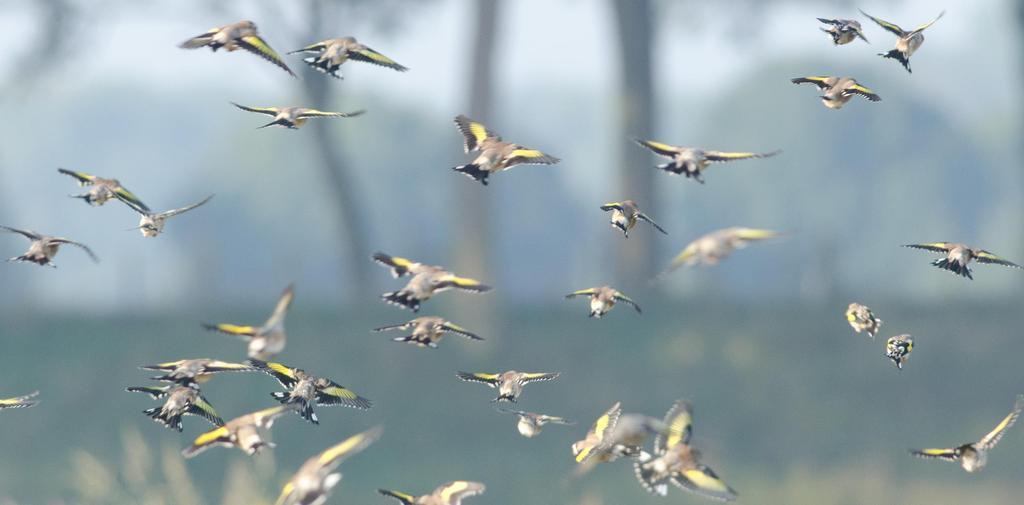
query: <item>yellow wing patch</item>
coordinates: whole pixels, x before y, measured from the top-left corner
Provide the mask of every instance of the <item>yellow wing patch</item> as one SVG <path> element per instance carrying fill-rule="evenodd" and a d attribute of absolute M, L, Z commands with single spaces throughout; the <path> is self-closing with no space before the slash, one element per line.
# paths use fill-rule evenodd
<path fill-rule="evenodd" d="M 229 430 L 223 426 L 200 435 L 194 440 L 193 445 L 197 447 L 207 445 L 227 436 L 229 434 Z"/>
<path fill-rule="evenodd" d="M 721 480 L 698 469 L 691 469 L 682 471 L 683 476 L 699 488 L 709 490 L 720 493 L 730 493 L 729 487 Z"/>
<path fill-rule="evenodd" d="M 547 156 L 543 152 L 533 149 L 517 149 L 508 154 L 508 158 L 514 158 L 518 157 L 527 158 L 538 158 Z"/>
<path fill-rule="evenodd" d="M 398 65 L 395 61 L 382 54 L 372 50 L 366 49 L 357 52 L 361 54 L 366 57 L 386 65 Z"/>
<path fill-rule="evenodd" d="M 643 146 L 655 151 L 659 154 L 666 156 L 673 156 L 680 148 L 667 144 L 651 140 L 637 140 L 638 143 Z"/>
<path fill-rule="evenodd" d="M 746 240 L 754 240 L 772 238 L 779 236 L 780 233 L 772 230 L 745 228 L 740 228 L 735 231 L 737 237 Z"/>
<path fill-rule="evenodd" d="M 322 389 L 322 393 L 339 398 L 350 399 L 354 399 L 359 396 L 355 393 L 345 388 L 338 386 L 333 386 Z"/>
<path fill-rule="evenodd" d="M 692 425 L 692 417 L 688 409 L 684 409 L 681 413 L 673 418 L 669 425 L 669 433 L 666 442 L 666 447 L 670 447 L 684 442 L 687 437 Z"/>
<path fill-rule="evenodd" d="M 235 335 L 253 335 L 256 333 L 257 329 L 251 326 L 243 326 L 231 324 L 218 324 L 214 327 L 219 331 Z"/>
<path fill-rule="evenodd" d="M 471 121 L 468 125 L 468 129 L 470 133 L 478 144 L 488 137 L 488 133 L 486 127 L 482 123 Z"/>
<path fill-rule="evenodd" d="M 255 35 L 249 35 L 241 38 L 241 46 L 246 49 L 259 55 L 285 70 L 290 74 L 294 75 L 290 68 L 286 65 L 280 55 L 274 50 L 261 38 Z"/>
<path fill-rule="evenodd" d="M 285 484 L 280 495 L 274 505 L 283 505 L 294 491 L 295 487 L 293 482 L 289 481 L 289 482 Z"/>
<path fill-rule="evenodd" d="M 295 378 L 294 371 L 286 366 L 280 363 L 268 362 L 267 367 L 275 372 L 290 378 L 293 379 Z"/>

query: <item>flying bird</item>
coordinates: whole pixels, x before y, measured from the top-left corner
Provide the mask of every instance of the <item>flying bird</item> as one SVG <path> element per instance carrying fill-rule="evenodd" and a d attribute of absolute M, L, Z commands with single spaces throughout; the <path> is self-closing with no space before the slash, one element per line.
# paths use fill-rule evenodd
<path fill-rule="evenodd" d="M 894 59 L 901 63 L 906 70 L 911 73 L 910 59 L 911 55 L 917 51 L 924 41 L 923 31 L 929 27 L 944 16 L 945 11 L 942 11 L 936 18 L 929 22 L 918 27 L 911 31 L 906 31 L 897 25 L 893 24 L 870 15 L 861 10 L 861 13 L 872 20 L 884 29 L 896 35 L 897 39 L 895 44 L 895 48 L 886 53 L 878 53 L 881 57 Z"/>
<path fill-rule="evenodd" d="M 855 79 L 848 77 L 808 76 L 792 78 L 791 82 L 795 84 L 810 83 L 815 85 L 822 92 L 821 99 L 823 104 L 830 109 L 839 110 L 857 94 L 873 102 L 877 102 L 882 99 L 872 90 L 859 84 Z"/>
<path fill-rule="evenodd" d="M 302 60 L 311 67 L 330 76 L 341 79 L 340 68 L 346 61 L 351 60 L 360 61 L 393 69 L 402 72 L 409 70 L 386 56 L 360 43 L 353 37 L 342 37 L 319 41 L 287 54 L 304 53 L 317 53 Z"/>
<path fill-rule="evenodd" d="M 83 199 L 88 205 L 99 206 L 112 199 L 117 195 L 126 200 L 131 201 L 137 206 L 145 210 L 150 210 L 140 199 L 126 188 L 116 179 L 107 179 L 79 171 L 74 171 L 58 167 L 58 172 L 72 177 L 77 180 L 80 186 L 89 187 L 88 192 L 77 195 L 70 195 L 71 197 Z"/>
<path fill-rule="evenodd" d="M 726 501 L 734 501 L 738 494 L 731 488 L 707 466 L 700 462 L 701 453 L 690 445 L 692 433 L 692 409 L 688 403 L 680 401 L 675 404 L 665 416 L 664 423 L 669 427 L 667 435 L 659 434 L 655 439 L 654 454 L 642 453 L 634 463 L 635 473 L 642 486 L 651 493 L 663 496 L 667 495 L 667 481 L 684 490 L 709 498 Z"/>
<path fill-rule="evenodd" d="M 151 378 L 158 381 L 171 382 L 183 385 L 195 383 L 200 384 L 209 380 L 213 374 L 223 372 L 246 372 L 253 371 L 257 369 L 247 364 L 236 363 L 204 358 L 199 359 L 186 359 L 152 365 L 146 365 L 139 367 L 144 370 L 161 371 L 167 372 L 163 375 Z"/>
<path fill-rule="evenodd" d="M 642 312 L 640 306 L 630 298 L 619 291 L 609 286 L 601 286 L 574 291 L 574 292 L 565 295 L 565 299 L 570 299 L 579 296 L 590 296 L 590 311 L 589 316 L 593 318 L 600 318 L 614 307 L 617 302 L 623 302 L 633 307 L 638 313 Z"/>
<path fill-rule="evenodd" d="M 973 280 L 972 271 L 969 267 L 971 261 L 986 264 L 996 264 L 1016 268 L 1021 268 L 1021 266 L 1000 257 L 986 250 L 971 247 L 961 243 L 938 242 L 936 243 L 914 244 L 903 245 L 905 247 L 930 251 L 944 254 L 945 257 L 935 260 L 931 264 L 941 269 L 947 270 L 964 277 Z"/>
<path fill-rule="evenodd" d="M 0 225 L 0 230 L 19 234 L 30 240 L 29 249 L 22 255 L 10 258 L 6 261 L 13 262 L 29 262 L 44 266 L 50 266 L 57 267 L 52 262 L 61 245 L 72 245 L 85 251 L 94 262 L 98 263 L 99 259 L 89 247 L 81 243 L 66 238 L 43 235 L 33 231 L 18 229 Z"/>
<path fill-rule="evenodd" d="M 330 406 L 339 405 L 364 410 L 371 408 L 372 402 L 365 398 L 327 378 L 315 376 L 301 369 L 289 367 L 280 363 L 268 362 L 251 359 L 249 364 L 275 378 L 288 391 L 271 393 L 272 397 L 284 404 L 293 407 L 297 414 L 304 419 L 314 424 L 319 424 L 318 418 L 312 406 Z"/>
<path fill-rule="evenodd" d="M 405 342 L 413 344 L 419 347 L 436 349 L 446 333 L 454 333 L 470 339 L 479 341 L 483 338 L 450 321 L 438 316 L 421 316 L 404 323 L 376 328 L 372 331 L 377 332 L 392 330 L 412 330 L 411 334 L 391 339 L 396 342 Z"/>
<path fill-rule="evenodd" d="M 268 115 L 274 117 L 273 121 L 258 127 L 258 129 L 274 126 L 284 127 L 290 129 L 297 129 L 303 125 L 309 118 L 330 117 L 355 117 L 364 114 L 366 110 L 360 110 L 346 113 L 342 112 L 337 112 L 321 111 L 316 109 L 301 107 L 256 107 L 246 106 L 231 102 L 234 106 L 245 111 Z"/>
<path fill-rule="evenodd" d="M 460 371 L 456 374 L 459 379 L 468 382 L 475 382 L 484 384 L 492 388 L 498 389 L 499 395 L 491 401 L 492 403 L 504 401 L 515 403 L 522 392 L 524 386 L 532 382 L 553 380 L 559 376 L 558 372 L 550 373 L 520 372 L 513 370 L 499 373 L 467 372 Z"/>
<path fill-rule="evenodd" d="M 482 483 L 467 481 L 452 481 L 439 486 L 430 495 L 415 496 L 398 491 L 379 489 L 379 493 L 384 496 L 395 498 L 404 505 L 461 505 L 463 499 L 483 494 L 487 488 Z"/>
<path fill-rule="evenodd" d="M 873 339 L 882 324 L 882 320 L 875 316 L 869 307 L 856 303 L 850 303 L 847 308 L 846 315 L 847 320 L 853 329 L 858 333 L 865 331 Z"/>
<path fill-rule="evenodd" d="M 284 291 L 279 298 L 273 312 L 263 325 L 259 327 L 230 324 L 202 324 L 206 329 L 236 336 L 248 342 L 248 357 L 264 360 L 283 351 L 286 344 L 285 319 L 294 297 L 293 285 L 289 285 Z"/>
<path fill-rule="evenodd" d="M 886 345 L 886 357 L 892 360 L 894 364 L 897 368 L 902 369 L 903 365 L 908 359 L 909 354 L 913 351 L 913 338 L 908 334 L 902 334 L 888 338 Z"/>
<path fill-rule="evenodd" d="M 274 444 L 267 440 L 262 432 L 270 429 L 276 419 L 288 413 L 293 408 L 282 405 L 265 409 L 238 417 L 215 429 L 199 435 L 190 446 L 184 449 L 182 453 L 185 458 L 191 458 L 212 447 L 218 446 L 227 447 L 236 447 L 251 456 L 256 454 L 266 447 L 273 448 Z"/>
<path fill-rule="evenodd" d="M 276 65 L 295 77 L 295 75 L 280 56 L 259 34 L 256 24 L 248 20 L 245 20 L 215 28 L 182 42 L 179 47 L 185 49 L 197 49 L 203 47 L 208 47 L 215 52 L 222 47 L 231 52 L 240 48 L 258 56 Z"/>
<path fill-rule="evenodd" d="M 662 275 L 669 273 L 682 266 L 692 266 L 698 264 L 712 266 L 728 257 L 734 250 L 744 248 L 748 242 L 778 238 L 782 233 L 770 230 L 739 227 L 731 227 L 714 231 L 700 237 L 689 244 L 675 257 L 669 267 Z"/>
<path fill-rule="evenodd" d="M 497 408 L 499 412 L 516 415 L 518 417 L 517 428 L 518 432 L 523 436 L 529 438 L 534 437 L 541 433 L 543 425 L 550 424 L 571 425 L 575 423 L 562 417 L 523 411 L 501 408 Z"/>
<path fill-rule="evenodd" d="M 747 159 L 766 158 L 780 154 L 781 150 L 763 153 L 745 152 L 728 152 L 708 150 L 688 147 L 678 147 L 651 140 L 634 139 L 639 145 L 650 150 L 660 156 L 670 159 L 670 162 L 657 166 L 656 168 L 675 175 L 684 175 L 688 178 L 694 178 L 697 182 L 704 183 L 703 172 L 711 163 L 724 162 Z"/>
<path fill-rule="evenodd" d="M 155 237 L 162 233 L 167 220 L 170 218 L 194 209 L 205 204 L 212 199 L 214 195 L 211 195 L 196 203 L 180 208 L 157 213 L 146 210 L 125 199 L 119 195 L 116 195 L 120 200 L 137 212 L 140 216 L 139 226 L 135 229 L 139 229 L 144 237 Z"/>
<path fill-rule="evenodd" d="M 166 398 L 162 406 L 148 409 L 142 412 L 157 422 L 171 429 L 175 429 L 179 432 L 183 431 L 181 419 L 183 415 L 190 415 L 202 417 L 216 426 L 223 426 L 224 422 L 213 407 L 194 384 L 187 385 L 171 385 L 159 387 L 128 387 L 125 391 L 145 393 L 149 395 L 154 399 Z"/>
<path fill-rule="evenodd" d="M 27 408 L 35 406 L 40 402 L 34 398 L 40 393 L 37 391 L 26 395 L 4 399 L 0 399 L 0 410 L 5 409 Z"/>
<path fill-rule="evenodd" d="M 454 170 L 486 185 L 491 174 L 509 169 L 514 166 L 522 164 L 532 164 L 551 165 L 560 162 L 558 158 L 548 155 L 538 150 L 503 141 L 498 135 L 479 122 L 473 121 L 464 115 L 460 115 L 455 118 L 455 122 L 459 131 L 464 137 L 464 153 L 479 152 L 471 163 L 454 167 Z"/>
<path fill-rule="evenodd" d="M 834 45 L 842 45 L 847 44 L 859 38 L 865 42 L 870 43 L 863 34 L 861 25 L 857 20 L 816 18 L 822 23 L 829 25 L 828 28 L 820 28 L 822 32 L 829 34 L 833 41 Z"/>
<path fill-rule="evenodd" d="M 362 451 L 379 438 L 382 431 L 379 427 L 355 435 L 329 448 L 307 460 L 284 486 L 280 495 L 274 505 L 322 505 L 327 501 L 333 490 L 342 479 L 342 474 L 335 471 L 342 462 L 351 456 Z"/>
<path fill-rule="evenodd" d="M 1024 408 L 1024 395 L 1018 395 L 1013 410 L 996 427 L 977 442 L 969 443 L 953 448 L 930 448 L 910 451 L 912 455 L 924 458 L 935 458 L 953 462 L 958 462 L 965 471 L 972 473 L 983 469 L 987 462 L 987 454 L 999 441 L 1008 429 L 1014 425 Z"/>
<path fill-rule="evenodd" d="M 645 221 L 662 233 L 667 235 L 666 231 L 640 210 L 635 201 L 631 200 L 625 200 L 621 202 L 606 203 L 600 207 L 601 210 L 612 212 L 610 223 L 613 226 L 621 230 L 626 238 L 628 238 L 628 233 L 636 224 L 638 220 Z"/>
<path fill-rule="evenodd" d="M 395 278 L 407 275 L 412 275 L 405 287 L 397 291 L 383 294 L 381 298 L 388 303 L 418 312 L 421 303 L 427 300 L 437 293 L 451 289 L 456 289 L 476 293 L 489 292 L 492 288 L 474 279 L 458 276 L 438 266 L 427 265 L 406 259 L 377 252 L 371 257 L 374 261 L 391 269 L 392 274 Z"/>
<path fill-rule="evenodd" d="M 600 415 L 591 426 L 583 439 L 572 444 L 571 449 L 576 462 L 581 465 L 588 461 L 605 462 L 613 459 L 612 446 L 612 435 L 621 416 L 621 402 L 616 402 L 612 407 Z"/>

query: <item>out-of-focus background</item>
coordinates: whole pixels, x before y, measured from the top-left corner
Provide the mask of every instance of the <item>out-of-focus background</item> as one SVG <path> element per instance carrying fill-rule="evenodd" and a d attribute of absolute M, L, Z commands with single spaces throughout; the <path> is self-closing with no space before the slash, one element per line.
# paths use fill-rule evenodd
<path fill-rule="evenodd" d="M 386 427 L 381 441 L 343 465 L 345 479 L 330 503 L 384 503 L 379 486 L 421 494 L 450 479 L 480 480 L 489 486 L 478 502 L 600 505 L 667 502 L 644 494 L 624 461 L 573 480 L 570 446 L 601 411 L 620 399 L 626 410 L 659 416 L 679 396 L 696 404 L 695 443 L 747 504 L 946 503 L 1003 504 L 1020 500 L 1024 433 L 1011 430 L 980 474 L 968 475 L 953 465 L 912 459 L 906 449 L 975 441 L 1005 415 L 1024 386 L 1020 371 L 1023 273 L 996 266 L 978 266 L 973 283 L 928 266 L 929 255 L 897 246 L 920 241 L 964 241 L 1023 262 L 1020 92 L 1024 6 L 1011 0 L 878 2 L 597 0 L 179 1 L 0 1 L 0 100 L 7 120 L 0 124 L 0 223 L 81 240 L 103 259 L 97 266 L 74 248 L 60 252 L 55 269 L 0 264 L 0 398 L 41 389 L 38 408 L 0 413 L 0 504 L 272 504 L 282 484 L 309 455 L 377 423 Z M 209 424 L 187 417 L 183 436 L 148 421 L 140 412 L 156 403 L 122 388 L 147 382 L 141 364 L 196 357 L 244 360 L 243 344 L 202 330 L 200 322 L 260 323 L 288 282 L 297 285 L 287 349 L 277 360 L 328 376 L 376 402 L 372 411 L 320 408 L 320 427 L 287 416 L 273 427 L 277 448 L 254 458 L 221 448 L 184 462 L 177 452 Z M 368 329 L 413 317 L 377 299 L 402 284 L 368 259 L 374 249 L 448 267 L 497 287 L 485 296 L 449 292 L 425 303 L 422 314 L 441 314 L 488 338 L 482 343 L 449 336 L 434 352 L 396 344 Z M 208 28 L 248 18 L 281 54 L 322 39 L 349 34 L 411 69 L 405 73 L 349 61 L 339 82 L 307 69 L 297 55 L 286 58 L 300 80 L 249 54 L 180 50 L 175 44 Z M 506 138 L 563 158 L 553 167 L 524 166 L 494 177 L 486 188 L 449 170 L 468 161 L 451 118 L 462 112 L 483 121 Z M 535 440 L 518 436 L 514 419 L 491 410 L 491 391 L 455 380 L 455 370 L 496 371 L 510 368 L 564 373 L 557 381 L 528 386 L 519 407 L 574 418 L 576 427 L 549 427 Z M 94 209 L 66 196 L 79 190 L 58 166 L 117 178 L 158 211 L 217 195 L 208 205 L 170 221 L 163 236 L 143 240 L 133 211 L 115 201 Z M 714 268 L 682 270 L 653 285 L 648 282 L 690 239 L 731 224 L 788 231 L 786 239 L 754 245 Z M 723 150 L 784 150 L 778 157 L 711 167 L 705 185 L 656 171 L 654 159 L 629 141 L 632 136 Z M 217 376 L 203 391 L 226 419 L 269 405 L 277 383 L 262 374 Z M 313 121 L 299 131 L 254 129 L 265 119 L 237 110 L 228 101 L 257 106 L 294 105 L 369 113 L 359 118 Z M 856 99 L 839 112 L 824 108 L 812 88 L 793 86 L 790 77 L 812 75 L 852 75 L 884 97 L 878 104 Z M 857 13 L 857 8 L 910 28 L 946 11 L 912 59 L 914 74 L 875 54 L 891 49 L 894 37 Z M 561 300 L 569 290 L 613 283 L 644 306 L 642 317 L 622 307 L 598 322 L 586 319 L 586 302 Z M 625 241 L 598 206 L 631 197 L 670 233 L 664 237 L 641 223 Z M 859 18 L 870 41 L 834 47 L 814 17 Z M 851 300 L 868 304 L 886 321 L 877 340 L 852 333 L 842 314 Z M 886 336 L 913 333 L 916 348 L 902 373 L 882 356 Z M 16 234 L 2 234 L 0 255 L 15 256 L 28 244 Z M 670 502 L 697 503 L 702 499 L 672 489 Z"/>

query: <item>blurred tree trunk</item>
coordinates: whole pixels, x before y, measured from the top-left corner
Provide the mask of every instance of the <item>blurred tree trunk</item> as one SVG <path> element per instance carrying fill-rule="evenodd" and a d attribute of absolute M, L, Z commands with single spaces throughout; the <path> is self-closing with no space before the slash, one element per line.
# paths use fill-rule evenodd
<path fill-rule="evenodd" d="M 349 293 L 367 293 L 369 286 L 366 263 L 359 260 L 370 255 L 367 231 L 367 217 L 359 200 L 359 192 L 340 147 L 340 137 L 332 134 L 333 121 L 312 121 L 307 126 L 312 132 L 314 146 L 321 160 L 321 170 L 338 205 L 337 226 L 335 237 L 340 256 L 348 266 L 346 278 L 342 280 Z M 325 75 L 307 75 L 299 81 L 310 107 L 319 108 L 329 108 L 331 86 L 337 83 Z M 323 32 L 323 0 L 309 0 L 308 31 L 302 36 L 305 41 L 321 40 Z"/>
<path fill-rule="evenodd" d="M 454 265 L 457 273 L 490 282 L 493 273 L 489 267 L 492 253 L 490 197 L 494 194 L 480 184 L 467 180 L 452 181 L 456 184 L 456 200 L 458 204 L 455 216 Z M 498 0 L 480 0 L 467 3 L 475 8 L 472 18 L 474 31 L 468 70 L 469 98 L 467 115 L 474 120 L 490 125 L 493 88 L 495 31 L 498 13 Z M 459 316 L 471 327 L 493 328 L 495 304 L 493 295 L 487 295 L 479 298 L 474 311 Z"/>
<path fill-rule="evenodd" d="M 651 156 L 645 151 L 627 140 L 633 138 L 649 138 L 652 131 L 653 92 L 651 68 L 653 28 L 650 0 L 612 0 L 619 43 L 620 80 L 617 101 L 617 116 L 618 132 L 616 145 L 619 149 L 617 198 L 632 199 L 654 216 L 658 216 L 653 185 L 654 171 L 651 167 Z M 624 289 L 642 286 L 651 276 L 658 261 L 654 245 L 655 233 L 637 233 L 621 244 L 616 260 L 616 283 Z"/>

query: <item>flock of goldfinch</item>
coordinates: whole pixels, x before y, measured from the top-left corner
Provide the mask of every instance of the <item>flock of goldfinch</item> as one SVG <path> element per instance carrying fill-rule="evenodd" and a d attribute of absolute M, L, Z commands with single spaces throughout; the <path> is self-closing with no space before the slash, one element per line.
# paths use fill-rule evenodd
<path fill-rule="evenodd" d="M 291 285 L 281 295 L 270 317 L 260 326 L 229 324 L 203 324 L 207 329 L 239 337 L 247 343 L 249 359 L 243 363 L 206 359 L 186 359 L 140 367 L 163 374 L 151 379 L 166 385 L 129 387 L 127 391 L 144 393 L 163 403 L 143 412 L 154 420 L 180 433 L 183 415 L 199 416 L 214 425 L 181 452 L 188 459 L 214 446 L 236 447 L 251 456 L 272 445 L 265 434 L 277 419 L 292 412 L 314 425 L 319 423 L 314 407 L 339 406 L 368 410 L 373 403 L 331 379 L 269 359 L 285 350 L 285 318 L 295 295 Z M 644 490 L 666 496 L 669 483 L 708 498 L 731 501 L 739 495 L 702 461 L 701 453 L 692 445 L 692 406 L 678 399 L 661 419 L 641 414 L 624 413 L 617 402 L 594 422 L 583 438 L 571 446 L 580 476 L 597 464 L 627 458 Z M 491 175 L 521 164 L 555 164 L 561 160 L 541 151 L 506 141 L 485 125 L 459 114 L 454 121 L 464 140 L 465 153 L 476 153 L 472 162 L 453 169 L 487 186 Z M 284 487 L 276 503 L 314 505 L 325 503 L 342 476 L 335 470 L 342 461 L 367 447 L 382 434 L 379 427 L 355 435 L 309 458 Z M 378 252 L 371 259 L 388 268 L 395 278 L 410 277 L 401 289 L 381 295 L 384 301 L 415 312 L 435 294 L 452 288 L 481 294 L 491 287 L 440 267 Z M 283 389 L 270 394 L 281 404 L 224 421 L 198 387 L 216 373 L 261 371 L 276 379 Z M 117 180 L 61 168 L 57 172 L 72 177 L 89 191 L 75 196 L 96 207 L 116 198 L 140 215 L 138 228 L 146 238 L 161 235 L 168 219 L 208 203 L 213 195 L 181 208 L 156 213 Z M 665 274 L 681 266 L 714 265 L 749 242 L 781 237 L 781 232 L 733 226 L 711 232 L 692 241 L 671 263 Z M 303 61 L 316 70 L 340 79 L 340 67 L 350 59 L 402 71 L 407 68 L 349 36 L 316 42 L 291 53 L 310 53 Z M 704 183 L 703 172 L 711 163 L 770 157 L 780 152 L 727 152 L 675 146 L 651 140 L 635 139 L 640 146 L 670 160 L 656 168 Z M 209 30 L 182 43 L 180 48 L 242 49 L 261 57 L 295 76 L 282 57 L 260 36 L 254 22 L 242 21 Z M 1010 413 L 979 441 L 954 447 L 914 450 L 913 455 L 957 462 L 969 473 L 985 467 L 987 454 L 1024 410 L 1024 395 L 1020 395 Z M 422 316 L 373 331 L 403 330 L 407 334 L 392 340 L 435 349 L 445 334 L 452 333 L 477 341 L 483 338 L 439 316 Z M 939 242 L 906 245 L 943 255 L 931 264 L 972 280 L 971 261 L 1021 267 L 984 250 L 957 243 Z M 457 379 L 487 385 L 499 392 L 492 402 L 516 403 L 528 383 L 557 379 L 558 372 L 508 372 L 457 372 Z M 486 490 L 483 483 L 453 480 L 422 496 L 382 489 L 378 492 L 406 504 L 455 505 Z M 795 83 L 814 83 L 822 92 L 821 98 L 825 106 L 838 110 L 856 94 L 876 102 L 882 98 L 850 77 L 808 76 L 791 79 Z M 10 260 L 50 265 L 62 244 L 82 248 L 94 261 L 100 261 L 87 245 L 68 239 L 2 225 L 3 230 L 23 235 L 32 242 L 27 252 Z M 263 125 L 298 129 L 311 117 L 355 117 L 364 112 L 328 112 L 306 107 L 254 107 L 232 103 L 242 110 L 271 116 L 273 120 Z M 910 58 L 924 41 L 923 31 L 944 15 L 910 31 L 862 12 L 865 16 L 897 37 L 895 48 L 879 55 L 896 60 L 910 73 Z M 627 237 L 640 220 L 664 234 L 668 233 L 641 210 L 637 202 L 629 199 L 602 205 L 599 209 L 611 213 L 610 223 Z M 591 317 L 600 318 L 622 301 L 641 313 L 638 303 L 609 285 L 571 291 L 566 297 L 589 296 Z M 538 436 L 545 424 L 575 424 L 562 417 L 526 411 L 497 408 L 518 418 L 517 429 L 524 437 Z M 858 20 L 818 18 L 836 46 L 867 39 Z M 845 316 L 854 330 L 874 337 L 883 323 L 868 306 L 851 302 Z M 885 355 L 901 370 L 914 346 L 910 334 L 901 334 L 887 339 Z M 37 393 L 0 400 L 0 409 L 35 406 Z M 650 452 L 644 445 L 653 438 Z"/>

